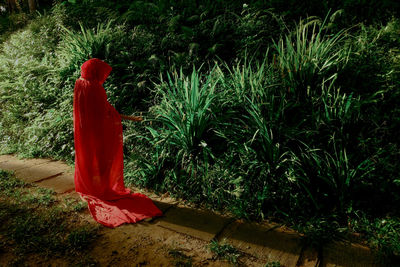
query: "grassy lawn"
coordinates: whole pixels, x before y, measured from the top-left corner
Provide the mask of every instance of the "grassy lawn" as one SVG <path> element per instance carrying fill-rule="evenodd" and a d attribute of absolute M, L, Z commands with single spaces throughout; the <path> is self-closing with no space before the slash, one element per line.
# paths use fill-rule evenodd
<path fill-rule="evenodd" d="M 96 262 L 85 253 L 97 236 L 98 225 L 83 221 L 78 213 L 86 208 L 86 203 L 70 198 L 57 197 L 53 191 L 37 187 L 32 184 L 25 183 L 17 179 L 10 172 L 0 171 L 0 265 L 9 265 L 40 264 L 49 263 L 77 265 L 83 265 L 87 266 Z"/>

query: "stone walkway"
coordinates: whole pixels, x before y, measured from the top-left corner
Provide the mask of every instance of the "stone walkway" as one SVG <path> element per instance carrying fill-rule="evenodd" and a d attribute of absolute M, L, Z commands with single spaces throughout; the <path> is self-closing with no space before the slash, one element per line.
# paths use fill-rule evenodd
<path fill-rule="evenodd" d="M 247 223 L 207 211 L 188 208 L 169 198 L 164 198 L 144 191 L 164 213 L 163 217 L 155 219 L 149 227 L 161 227 L 209 242 L 213 240 L 225 240 L 243 252 L 256 257 L 266 263 L 271 262 L 278 262 L 283 266 L 379 266 L 374 263 L 374 256 L 368 248 L 357 244 L 339 242 L 335 242 L 321 249 L 320 255 L 315 251 L 302 247 L 299 234 L 280 225 L 263 223 Z M 22 160 L 12 155 L 0 155 L 0 169 L 13 171 L 18 178 L 31 183 L 35 183 L 39 186 L 52 189 L 59 194 L 68 194 L 78 197 L 74 191 L 73 168 L 62 162 L 48 159 L 34 159 Z"/>

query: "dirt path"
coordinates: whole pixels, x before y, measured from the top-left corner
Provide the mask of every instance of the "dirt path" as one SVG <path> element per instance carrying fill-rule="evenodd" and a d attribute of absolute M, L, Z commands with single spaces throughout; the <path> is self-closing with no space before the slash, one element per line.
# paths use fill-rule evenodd
<path fill-rule="evenodd" d="M 216 245 L 216 249 L 224 249 L 217 244 L 228 244 L 237 249 L 237 265 L 246 266 L 374 266 L 374 256 L 368 248 L 356 244 L 344 243 L 334 243 L 322 249 L 323 254 L 319 255 L 314 251 L 303 248 L 300 241 L 300 235 L 293 231 L 277 224 L 263 223 L 264 224 L 247 223 L 207 211 L 194 209 L 183 205 L 169 198 L 164 198 L 143 190 L 135 189 L 149 196 L 164 213 L 163 217 L 155 219 L 151 222 L 142 222 L 135 224 L 123 225 L 115 229 L 100 227 L 98 240 L 92 245 L 89 254 L 102 266 L 230 266 L 235 265 L 234 260 L 217 259 L 210 249 L 210 243 Z M 12 155 L 2 155 L 0 159 L 0 169 L 13 171 L 17 177 L 25 181 L 34 183 L 41 187 L 50 188 L 63 198 L 68 197 L 79 198 L 74 192 L 73 169 L 64 163 L 47 159 L 41 159 L 21 160 Z M 85 211 L 80 213 L 81 219 L 95 224 L 89 213 Z M 67 266 L 67 263 L 57 262 L 53 266 Z"/>

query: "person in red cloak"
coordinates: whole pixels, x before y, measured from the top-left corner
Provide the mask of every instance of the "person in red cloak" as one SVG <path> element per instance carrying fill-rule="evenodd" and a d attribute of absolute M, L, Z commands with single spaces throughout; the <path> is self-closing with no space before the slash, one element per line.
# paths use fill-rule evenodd
<path fill-rule="evenodd" d="M 76 81 L 74 91 L 73 114 L 75 149 L 75 189 L 83 199 L 87 201 L 90 212 L 96 221 L 108 227 L 115 227 L 125 223 L 135 223 L 141 220 L 163 215 L 162 213 L 147 196 L 139 193 L 131 193 L 129 189 L 124 187 L 123 174 L 123 141 L 121 117 L 125 118 L 129 116 L 120 115 L 107 99 L 106 93 L 102 85 L 110 73 L 112 69 L 108 64 L 99 59 L 94 58 L 85 62 L 81 68 L 81 77 Z"/>

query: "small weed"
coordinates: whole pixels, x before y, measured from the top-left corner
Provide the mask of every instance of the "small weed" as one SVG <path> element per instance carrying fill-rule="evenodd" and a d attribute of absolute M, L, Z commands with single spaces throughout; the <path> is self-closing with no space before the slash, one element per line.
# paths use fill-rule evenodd
<path fill-rule="evenodd" d="M 236 248 L 229 244 L 224 240 L 221 242 L 214 240 L 210 243 L 209 247 L 211 251 L 215 254 L 217 258 L 222 259 L 228 260 L 231 264 L 237 265 L 238 263 L 238 259 L 241 255 L 241 254 Z"/>
<path fill-rule="evenodd" d="M 304 234 L 303 242 L 307 245 L 316 248 L 320 248 L 324 245 L 334 240 L 343 239 L 348 228 L 341 228 L 339 222 L 334 218 L 310 218 L 303 224 L 298 224 L 295 228 L 300 232 Z"/>
<path fill-rule="evenodd" d="M 38 199 L 38 204 L 41 205 L 48 206 L 55 202 L 55 200 L 53 196 L 49 194 L 44 194 L 46 195 L 41 195 Z"/>
<path fill-rule="evenodd" d="M 47 207 L 56 202 L 55 198 L 51 195 L 47 194 L 32 194 L 28 193 L 23 195 L 22 195 L 20 199 L 21 202 L 32 204 L 36 204 L 39 206 Z M 19 193 L 14 193 L 17 194 Z"/>
<path fill-rule="evenodd" d="M 32 204 L 37 203 L 37 196 L 32 194 L 21 194 L 21 192 L 20 191 L 16 191 L 12 197 L 18 197 L 21 203 Z M 7 195 L 10 197 L 11 197 L 11 195 Z"/>
<path fill-rule="evenodd" d="M 65 197 L 64 202 L 66 206 L 67 210 L 71 210 L 75 212 L 79 212 L 83 210 L 87 207 L 87 203 L 83 201 L 78 200 L 71 198 L 66 198 Z"/>
<path fill-rule="evenodd" d="M 181 251 L 178 249 L 171 249 L 168 254 L 171 255 L 174 259 L 174 266 L 184 267 L 188 267 L 192 266 L 192 259 L 191 257 L 186 255 Z"/>
<path fill-rule="evenodd" d="M 11 172 L 3 171 L 5 170 L 0 170 L 0 191 L 4 191 L 2 192 L 8 191 L 12 189 L 24 187 L 26 184 L 24 181 L 17 179 L 13 176 Z"/>
<path fill-rule="evenodd" d="M 38 190 L 39 193 L 49 195 L 54 195 L 56 194 L 54 190 L 53 189 L 43 188 L 39 187 Z"/>
<path fill-rule="evenodd" d="M 263 267 L 279 267 L 283 266 L 279 263 L 281 262 L 279 262 L 273 261 L 275 262 L 271 262 L 265 263 L 267 264 Z"/>
<path fill-rule="evenodd" d="M 73 210 L 77 212 L 79 212 L 85 209 L 86 209 L 87 205 L 87 203 L 82 201 L 79 201 L 78 203 L 77 201 L 75 205 L 73 205 Z"/>

